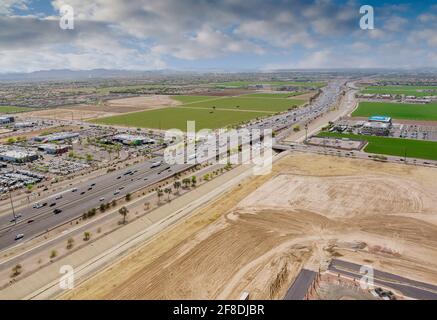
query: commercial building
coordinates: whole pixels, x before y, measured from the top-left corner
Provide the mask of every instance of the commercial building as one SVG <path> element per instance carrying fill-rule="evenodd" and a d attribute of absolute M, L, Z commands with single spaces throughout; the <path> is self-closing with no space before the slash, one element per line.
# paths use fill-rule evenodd
<path fill-rule="evenodd" d="M 70 148 L 70 146 L 69 145 L 65 145 L 47 144 L 42 144 L 38 146 L 38 150 L 45 152 L 48 154 L 52 154 L 53 155 L 67 153 Z"/>
<path fill-rule="evenodd" d="M 21 163 L 30 162 L 34 161 L 38 159 L 38 154 L 34 152 L 25 150 L 5 150 L 7 151 L 0 152 L 0 161 L 10 162 L 15 163 Z"/>
<path fill-rule="evenodd" d="M 392 119 L 391 117 L 383 116 L 372 116 L 368 118 L 368 122 L 374 122 L 387 123 L 391 124 L 392 123 Z"/>
<path fill-rule="evenodd" d="M 361 128 L 360 133 L 366 135 L 387 136 L 389 135 L 391 126 L 391 123 L 381 122 L 366 122 Z"/>
<path fill-rule="evenodd" d="M 155 140 L 148 138 L 150 137 L 139 135 L 123 134 L 120 134 L 113 136 L 112 140 L 128 145 L 134 145 L 151 144 L 155 143 Z"/>
<path fill-rule="evenodd" d="M 34 140 L 40 142 L 62 141 L 64 140 L 71 139 L 79 137 L 79 133 L 69 132 L 62 132 L 58 133 L 55 133 L 47 135 L 35 137 Z"/>
<path fill-rule="evenodd" d="M 9 124 L 14 122 L 15 120 L 15 118 L 11 116 L 0 116 L 0 124 Z"/>
<path fill-rule="evenodd" d="M 36 123 L 29 121 L 25 121 L 21 122 L 17 122 L 14 124 L 14 128 L 18 128 L 16 129 L 22 128 L 26 128 L 33 127 L 37 124 Z"/>

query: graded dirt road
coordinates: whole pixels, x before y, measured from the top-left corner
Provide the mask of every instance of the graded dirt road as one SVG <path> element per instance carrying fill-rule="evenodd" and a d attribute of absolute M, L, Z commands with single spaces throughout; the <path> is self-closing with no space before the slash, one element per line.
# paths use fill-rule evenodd
<path fill-rule="evenodd" d="M 283 158 L 275 163 L 272 174 L 250 178 L 189 218 L 163 233 L 159 237 L 66 294 L 60 299 L 238 299 L 243 291 L 249 291 L 251 299 L 281 299 L 298 273 L 302 266 L 315 270 L 326 269 L 328 261 L 335 257 L 354 262 L 373 266 L 377 269 L 425 282 L 437 284 L 437 173 L 435 169 L 309 154 L 297 153 Z"/>

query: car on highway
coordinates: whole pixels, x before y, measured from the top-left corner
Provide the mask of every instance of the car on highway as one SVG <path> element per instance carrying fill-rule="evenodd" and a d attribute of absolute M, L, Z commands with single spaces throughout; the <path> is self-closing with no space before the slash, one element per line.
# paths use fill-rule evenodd
<path fill-rule="evenodd" d="M 52 203 L 51 202 L 50 207 L 52 207 L 56 206 L 56 203 Z"/>
<path fill-rule="evenodd" d="M 118 188 L 120 189 L 118 190 L 122 190 L 126 187 L 122 186 Z"/>
<path fill-rule="evenodd" d="M 24 234 L 17 234 L 15 237 L 15 241 L 19 240 L 23 238 L 24 238 Z"/>
<path fill-rule="evenodd" d="M 105 199 L 106 198 L 102 197 L 98 200 L 101 202 L 105 200 Z"/>
<path fill-rule="evenodd" d="M 55 200 L 59 200 L 63 198 L 63 197 L 64 196 L 60 195 L 56 197 Z"/>
<path fill-rule="evenodd" d="M 44 206 L 40 203 L 35 203 L 33 206 L 34 209 L 38 209 Z"/>
<path fill-rule="evenodd" d="M 93 183 L 89 186 L 93 187 L 96 186 L 96 183 Z"/>
<path fill-rule="evenodd" d="M 85 193 L 85 191 L 83 191 L 79 194 L 84 195 Z"/>
<path fill-rule="evenodd" d="M 20 218 L 23 216 L 20 214 L 16 214 L 18 215 L 14 215 L 16 216 L 9 221 L 11 222 L 15 222 Z"/>
<path fill-rule="evenodd" d="M 119 176 L 118 175 L 117 180 L 121 179 L 121 176 Z"/>
<path fill-rule="evenodd" d="M 32 219 L 30 219 L 26 222 L 29 224 L 34 222 L 34 220 Z"/>
<path fill-rule="evenodd" d="M 61 209 L 57 208 L 54 210 L 53 211 L 53 212 L 55 215 L 60 213 L 63 211 Z"/>
<path fill-rule="evenodd" d="M 88 191 L 90 191 L 94 188 L 90 187 L 89 186 Z"/>
<path fill-rule="evenodd" d="M 162 163 L 162 161 L 158 161 L 153 163 L 152 164 L 150 168 L 152 168 L 159 167 Z"/>
<path fill-rule="evenodd" d="M 72 191 L 73 192 L 77 192 L 79 190 L 77 188 L 73 188 Z"/>
<path fill-rule="evenodd" d="M 121 192 L 117 191 L 113 193 L 115 194 L 113 195 L 116 195 L 121 194 L 119 193 Z"/>

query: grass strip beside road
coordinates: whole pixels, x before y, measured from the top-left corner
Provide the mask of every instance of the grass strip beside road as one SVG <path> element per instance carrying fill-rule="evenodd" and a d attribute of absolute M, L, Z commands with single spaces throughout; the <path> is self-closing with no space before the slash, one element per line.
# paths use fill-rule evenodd
<path fill-rule="evenodd" d="M 406 155 L 407 157 L 431 160 L 437 160 L 437 142 L 433 141 L 429 141 L 406 139 L 372 136 L 363 135 L 345 134 L 338 133 L 322 132 L 317 135 L 321 137 L 346 138 L 357 140 L 363 140 L 368 142 L 367 146 L 363 150 L 369 153 L 389 155 L 403 157 Z"/>

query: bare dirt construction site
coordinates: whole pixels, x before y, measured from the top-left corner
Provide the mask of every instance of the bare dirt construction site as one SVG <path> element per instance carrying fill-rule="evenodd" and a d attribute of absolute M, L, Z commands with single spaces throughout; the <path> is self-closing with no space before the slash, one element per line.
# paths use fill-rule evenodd
<path fill-rule="evenodd" d="M 250 178 L 179 223 L 164 231 L 152 240 L 59 298 L 64 299 L 238 299 L 244 291 L 248 291 L 251 299 L 282 299 L 291 284 L 302 267 L 315 270 L 326 268 L 330 259 L 335 258 L 372 266 L 377 269 L 425 282 L 437 283 L 437 169 L 310 154 L 297 153 L 283 157 L 275 163 L 271 174 Z"/>
<path fill-rule="evenodd" d="M 24 114 L 31 117 L 62 120 L 85 120 L 116 115 L 125 113 L 156 109 L 180 104 L 179 102 L 166 95 L 153 95 L 151 96 L 144 96 L 110 100 L 98 104 L 90 105 L 78 105 L 70 107 L 66 107 L 28 112 Z"/>

